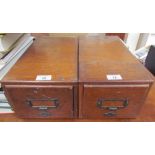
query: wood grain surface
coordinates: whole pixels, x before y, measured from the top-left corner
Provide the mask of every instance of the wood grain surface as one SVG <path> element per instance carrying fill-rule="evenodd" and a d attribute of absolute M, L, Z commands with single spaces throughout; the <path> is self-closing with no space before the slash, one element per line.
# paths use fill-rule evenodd
<path fill-rule="evenodd" d="M 77 57 L 78 47 L 78 42 L 77 38 L 71 37 L 58 37 L 38 36 L 29 49 L 22 56 L 1 81 L 5 94 L 10 104 L 15 112 L 19 117 L 26 118 L 71 118 L 76 117 L 77 113 L 77 104 L 78 100 L 77 96 L 78 90 L 77 92 L 78 72 L 78 61 Z M 50 75 L 53 77 L 49 80 L 36 80 L 37 75 Z"/>
<path fill-rule="evenodd" d="M 107 37 L 97 36 L 92 37 L 80 37 L 79 42 L 79 85 L 80 89 L 79 94 L 79 114 L 80 118 L 101 118 L 105 117 L 116 118 L 127 118 L 136 117 L 144 103 L 146 97 L 150 87 L 153 81 L 153 77 L 151 73 L 130 53 L 128 49 L 122 41 L 117 37 L 105 36 Z M 122 79 L 109 80 L 106 75 L 121 75 Z"/>
<path fill-rule="evenodd" d="M 155 122 L 155 89 L 155 83 L 154 83 L 148 95 L 144 105 L 143 106 L 139 114 L 136 118 L 129 118 L 131 119 L 125 118 L 115 118 L 117 119 L 112 118 L 96 119 L 29 119 L 24 119 L 17 117 L 14 113 L 6 114 L 0 114 L 0 121 L 3 122 Z"/>
<path fill-rule="evenodd" d="M 79 81 L 82 82 L 111 82 L 107 79 L 106 75 L 111 74 L 119 74 L 121 75 L 123 79 L 121 82 L 131 82 L 135 81 L 142 82 L 147 82 L 152 81 L 152 76 L 148 70 L 131 54 L 123 42 L 117 37 L 107 37 L 98 36 L 94 37 L 81 37 L 79 40 Z"/>
<path fill-rule="evenodd" d="M 37 75 L 52 75 L 52 82 L 72 82 L 77 81 L 77 49 L 78 43 L 76 38 L 73 38 L 61 37 L 61 39 L 58 37 L 49 37 L 44 36 L 42 37 L 38 37 L 27 51 L 23 55 L 20 59 L 11 69 L 3 79 L 2 82 L 9 81 L 13 82 L 16 81 L 20 81 L 24 82 L 24 81 L 28 82 L 33 81 L 38 82 L 35 80 Z"/>
<path fill-rule="evenodd" d="M 118 89 L 123 84 L 131 85 L 137 86 L 142 85 L 147 88 L 150 87 L 146 85 L 152 83 L 154 78 L 129 52 L 123 43 L 116 37 L 111 37 L 108 39 L 104 40 L 105 38 L 97 36 L 99 37 L 92 37 L 84 39 L 80 39 L 81 45 L 79 49 L 80 53 L 79 58 L 79 84 L 80 82 L 79 92 L 83 90 L 83 85 L 88 86 L 87 92 L 88 90 L 87 98 L 89 98 L 90 86 L 100 85 L 97 89 L 101 89 L 101 84 L 113 84 L 113 82 L 108 82 L 105 75 L 110 74 L 115 74 L 119 72 L 123 78 L 123 82 L 116 81 L 115 86 L 119 85 Z M 44 85 L 51 84 L 55 85 L 57 82 L 66 85 L 73 83 L 78 81 L 78 68 L 77 63 L 73 62 L 73 57 L 75 61 L 77 58 L 76 52 L 77 44 L 77 40 L 72 38 L 64 39 L 62 42 L 56 38 L 52 45 L 50 42 L 54 39 L 52 39 L 48 44 L 49 49 L 44 46 L 47 42 L 44 36 L 40 38 L 35 44 L 30 47 L 29 52 L 25 53 L 23 56 L 12 69 L 3 80 L 4 84 L 12 82 L 12 84 L 16 83 L 18 86 L 21 82 L 24 86 L 27 82 L 39 85 L 41 84 L 34 80 L 39 71 L 43 71 L 44 73 L 51 74 L 51 70 L 55 71 L 53 83 L 44 83 Z M 128 122 L 145 121 L 155 121 L 155 84 L 153 84 L 143 106 L 142 107 L 140 112 L 136 118 L 103 118 L 99 117 L 91 118 L 78 118 L 58 119 L 54 118 L 50 119 L 46 118 L 28 118 L 26 119 L 17 117 L 14 113 L 6 114 L 0 114 L 0 121 L 42 121 L 55 121 L 59 122 L 63 121 L 72 122 L 91 122 L 95 121 L 96 122 L 119 121 L 123 122 L 130 121 Z M 145 89 L 141 89 L 138 87 L 135 89 L 138 96 L 138 98 L 131 95 L 130 89 L 127 89 L 129 87 L 122 87 L 126 89 L 121 89 L 122 94 L 128 94 L 136 100 L 140 98 L 141 92 L 145 94 Z M 66 53 L 59 62 L 58 58 L 60 58 L 59 51 L 63 49 L 56 45 L 61 42 L 62 47 L 65 52 L 71 51 L 66 55 Z M 66 66 L 60 65 L 59 70 L 55 70 L 55 66 L 50 66 L 51 61 L 59 66 L 60 62 L 66 63 Z M 45 59 L 40 56 L 46 55 L 42 52 L 46 50 L 47 56 L 46 56 L 47 62 L 44 69 L 42 66 Z M 99 96 L 100 92 L 102 94 L 106 90 L 99 90 L 99 94 L 97 94 L 95 89 L 91 97 Z M 79 100 L 81 105 L 83 100 L 80 96 Z M 52 51 L 53 57 L 48 53 Z M 74 101 L 79 99 L 76 95 Z M 33 57 L 38 58 L 36 62 Z M 37 65 L 32 69 L 33 64 Z M 64 71 L 60 70 L 64 67 Z M 77 94 L 77 90 L 76 88 L 75 94 Z M 104 63 L 102 58 L 104 57 Z M 108 95 L 111 93 L 107 93 L 107 97 Z M 75 106 L 79 106 L 76 103 Z M 67 60 L 66 56 L 69 58 Z M 24 68 L 26 65 L 26 69 Z"/>

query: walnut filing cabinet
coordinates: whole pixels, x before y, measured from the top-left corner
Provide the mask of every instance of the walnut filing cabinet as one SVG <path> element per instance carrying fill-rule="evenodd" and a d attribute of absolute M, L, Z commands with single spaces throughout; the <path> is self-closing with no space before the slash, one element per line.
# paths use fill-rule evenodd
<path fill-rule="evenodd" d="M 122 118 L 133 118 L 137 116 L 143 104 L 153 82 L 153 78 L 151 73 L 147 71 L 141 63 L 133 57 L 124 44 L 118 37 L 113 37 L 109 36 L 103 37 L 98 36 L 74 38 L 68 37 L 50 37 L 38 37 L 34 43 L 6 75 L 1 82 L 8 100 L 17 116 L 24 118 L 41 118 L 62 119 L 66 118 L 71 119 L 76 118 L 87 119 Z M 37 75 L 50 75 L 53 77 L 49 80 L 36 80 Z M 121 79 L 109 79 L 108 76 L 114 76 L 119 75 Z"/>
<path fill-rule="evenodd" d="M 77 116 L 77 107 L 76 107 L 78 99 L 77 98 L 77 57 L 78 41 L 76 38 L 72 38 L 40 37 L 35 40 L 33 44 L 28 50 L 21 58 L 13 67 L 2 80 L 2 85 L 4 89 L 6 95 L 13 109 L 17 116 L 24 118 L 73 118 Z M 51 75 L 52 79 L 48 81 L 36 80 L 37 75 Z"/>
<path fill-rule="evenodd" d="M 116 37 L 81 37 L 79 40 L 79 117 L 82 118 L 94 119 L 95 118 L 132 118 L 136 117 L 140 110 L 144 102 L 150 88 L 153 82 L 152 74 L 148 72 L 140 62 L 133 57 L 124 44 L 121 40 Z M 122 78 L 110 79 L 108 77 L 109 75 L 113 77 L 118 76 Z"/>

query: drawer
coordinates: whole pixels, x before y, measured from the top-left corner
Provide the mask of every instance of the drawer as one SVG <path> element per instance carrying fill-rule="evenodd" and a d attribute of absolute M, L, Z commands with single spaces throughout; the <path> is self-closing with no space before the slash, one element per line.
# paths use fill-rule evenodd
<path fill-rule="evenodd" d="M 74 87 L 72 86 L 53 86 L 45 85 L 47 86 L 37 85 L 5 85 L 5 92 L 8 99 L 12 107 L 15 112 L 19 117 L 28 118 L 72 118 L 74 115 L 74 102 L 73 98 L 74 96 L 73 91 Z"/>
<path fill-rule="evenodd" d="M 145 84 L 141 85 L 84 85 L 83 91 L 81 108 L 81 112 L 80 116 L 84 118 L 100 118 L 107 117 L 112 118 L 110 117 L 127 118 L 135 118 L 138 113 L 144 101 L 146 96 L 149 89 L 149 84 Z"/>

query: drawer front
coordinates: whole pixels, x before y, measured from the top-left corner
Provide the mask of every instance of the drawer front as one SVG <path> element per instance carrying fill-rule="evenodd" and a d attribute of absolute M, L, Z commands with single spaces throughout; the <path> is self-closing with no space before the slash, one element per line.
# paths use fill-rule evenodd
<path fill-rule="evenodd" d="M 148 91 L 149 87 L 150 86 L 146 84 L 144 85 L 97 85 L 99 86 L 91 85 L 84 85 L 83 95 L 82 102 L 80 110 L 81 108 L 82 114 L 81 112 L 82 117 L 87 118 L 100 118 L 107 117 L 111 118 L 115 117 L 122 118 L 135 118 L 138 113 L 144 101 Z"/>
<path fill-rule="evenodd" d="M 19 117 L 34 118 L 72 118 L 74 114 L 73 104 L 73 98 L 74 96 L 73 91 L 74 87 L 72 86 L 31 86 L 23 85 L 25 86 L 17 85 L 6 85 L 5 88 L 5 93 L 15 112 Z"/>

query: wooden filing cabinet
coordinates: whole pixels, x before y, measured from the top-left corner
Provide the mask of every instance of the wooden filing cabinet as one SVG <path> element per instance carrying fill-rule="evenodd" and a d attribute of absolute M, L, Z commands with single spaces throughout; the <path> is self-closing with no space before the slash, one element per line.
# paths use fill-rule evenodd
<path fill-rule="evenodd" d="M 77 102 L 78 100 L 77 95 L 78 91 L 77 78 L 77 58 L 78 40 L 75 38 L 38 37 L 34 42 L 34 43 L 2 80 L 2 85 L 4 89 L 6 95 L 14 111 L 18 117 L 29 118 L 77 118 Z M 36 80 L 37 75 L 51 75 L 52 79 L 47 81 L 44 79 Z"/>
<path fill-rule="evenodd" d="M 33 44 L 7 74 L 1 82 L 8 100 L 10 103 L 16 115 L 23 118 L 47 118 L 56 119 L 54 118 L 62 119 L 66 118 L 70 119 L 77 118 L 87 119 L 122 118 L 132 118 L 137 116 L 146 98 L 153 81 L 152 74 L 148 72 L 140 62 L 133 57 L 124 44 L 118 37 L 113 37 L 105 36 L 107 37 L 98 36 L 74 38 L 70 37 L 51 37 L 45 36 L 43 37 L 37 37 Z M 40 80 L 36 80 L 37 75 L 51 75 L 52 79 L 47 81 L 44 79 Z M 119 75 L 122 79 L 114 79 L 115 75 Z M 107 75 L 113 76 L 113 79 L 108 79 Z"/>
<path fill-rule="evenodd" d="M 133 57 L 124 44 L 119 38 L 115 37 L 81 37 L 79 40 L 79 114 L 80 118 L 116 118 L 132 118 L 136 117 L 140 110 L 143 104 L 151 86 L 153 82 L 152 74 L 148 72 L 140 62 Z M 110 75 L 110 78 L 107 78 L 107 75 Z"/>

